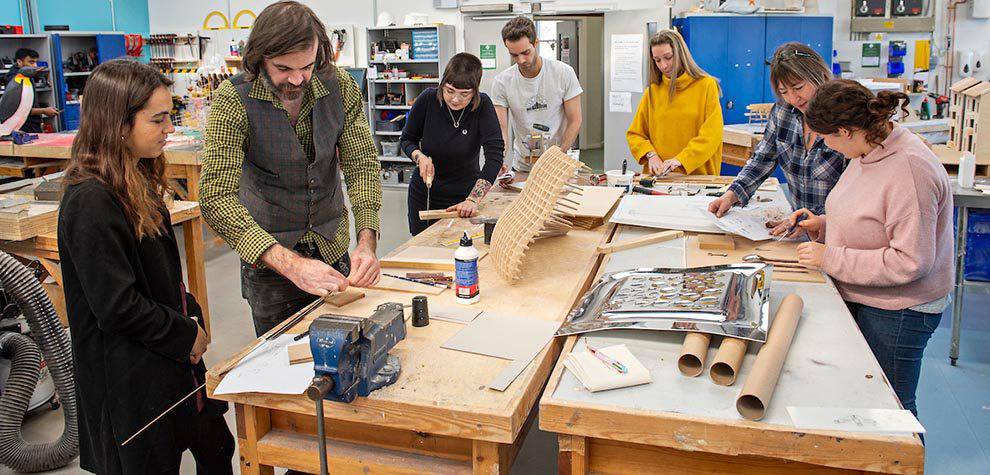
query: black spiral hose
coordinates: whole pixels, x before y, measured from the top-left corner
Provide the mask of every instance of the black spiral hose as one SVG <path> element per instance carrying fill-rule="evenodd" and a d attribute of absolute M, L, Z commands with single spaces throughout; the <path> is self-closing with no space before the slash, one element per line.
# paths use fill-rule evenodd
<path fill-rule="evenodd" d="M 79 455 L 79 446 L 77 413 L 71 352 L 68 336 L 62 327 L 52 304 L 35 276 L 15 259 L 0 250 L 0 286 L 13 298 L 26 318 L 32 334 L 38 344 L 23 335 L 5 336 L 0 342 L 0 351 L 10 352 L 13 357 L 11 374 L 0 402 L 0 463 L 20 472 L 35 472 L 52 470 L 66 465 Z M 37 384 L 40 365 L 39 346 L 54 381 L 64 415 L 64 430 L 58 441 L 40 444 L 28 444 L 21 435 L 21 427 L 28 404 Z"/>

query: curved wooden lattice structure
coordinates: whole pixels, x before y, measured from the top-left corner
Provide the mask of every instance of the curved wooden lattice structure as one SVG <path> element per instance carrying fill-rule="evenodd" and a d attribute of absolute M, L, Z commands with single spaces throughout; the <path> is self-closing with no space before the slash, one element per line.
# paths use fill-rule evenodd
<path fill-rule="evenodd" d="M 571 193 L 580 193 L 581 189 L 568 182 L 585 164 L 569 156 L 555 146 L 547 150 L 535 163 L 519 198 L 508 207 L 498 220 L 491 239 L 490 253 L 497 271 L 506 280 L 512 282 L 521 278 L 521 267 L 527 250 L 533 241 L 540 238 L 564 235 L 571 229 L 572 225 L 568 218 L 572 217 L 571 212 L 577 210 L 578 203 L 564 196 Z"/>

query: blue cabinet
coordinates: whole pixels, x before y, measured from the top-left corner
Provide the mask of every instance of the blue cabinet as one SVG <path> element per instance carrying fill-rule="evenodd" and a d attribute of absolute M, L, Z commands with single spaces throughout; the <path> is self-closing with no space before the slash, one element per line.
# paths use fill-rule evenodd
<path fill-rule="evenodd" d="M 96 49 L 97 63 L 101 63 L 113 59 L 126 56 L 124 36 L 122 33 L 112 33 L 102 34 L 66 32 L 52 34 L 52 53 L 53 63 L 52 68 L 55 75 L 55 87 L 58 92 L 57 99 L 59 108 L 64 110 L 63 120 L 66 130 L 74 130 L 78 128 L 79 114 L 79 105 L 78 101 L 66 102 L 66 95 L 70 89 L 75 89 L 84 94 L 84 88 L 90 72 L 71 72 L 65 71 L 65 61 L 69 56 L 78 51 L 88 51 L 92 48 Z"/>
<path fill-rule="evenodd" d="M 746 106 L 755 103 L 775 102 L 776 98 L 769 84 L 769 62 L 775 51 L 781 44 L 791 41 L 799 41 L 809 45 L 829 63 L 832 49 L 832 17 L 786 15 L 751 15 L 747 16 L 707 14 L 687 16 L 673 20 L 674 26 L 679 29 L 697 63 L 710 74 L 719 80 L 723 92 L 722 104 L 725 123 L 729 124 L 746 122 Z"/>

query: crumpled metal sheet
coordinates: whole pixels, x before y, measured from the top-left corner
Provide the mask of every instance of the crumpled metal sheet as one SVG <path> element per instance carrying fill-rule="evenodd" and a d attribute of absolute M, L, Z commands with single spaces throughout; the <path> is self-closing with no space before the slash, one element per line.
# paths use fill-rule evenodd
<path fill-rule="evenodd" d="M 760 263 L 742 263 L 725 265 L 683 269 L 665 268 L 638 268 L 606 274 L 585 295 L 555 335 L 561 336 L 610 329 L 636 329 L 699 332 L 764 342 L 771 322 L 769 302 L 773 265 Z"/>

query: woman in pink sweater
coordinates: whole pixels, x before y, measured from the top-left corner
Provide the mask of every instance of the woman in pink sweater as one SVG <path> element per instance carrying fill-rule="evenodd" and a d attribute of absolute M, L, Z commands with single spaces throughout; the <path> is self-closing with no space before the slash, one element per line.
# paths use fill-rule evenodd
<path fill-rule="evenodd" d="M 876 97 L 860 83 L 848 80 L 834 80 L 822 86 L 810 103 L 806 117 L 809 127 L 822 136 L 827 146 L 843 154 L 851 161 L 825 201 L 825 215 L 815 216 L 805 209 L 795 212 L 790 218 L 793 225 L 802 214 L 809 217 L 798 224 L 813 240 L 798 246 L 799 261 L 807 266 L 821 269 L 832 277 L 858 325 L 905 409 L 917 414 L 915 398 L 925 346 L 939 323 L 953 285 L 953 200 L 948 176 L 936 157 L 920 138 L 890 120 L 899 107 L 904 111 L 909 98 L 901 92 L 882 91 Z"/>

